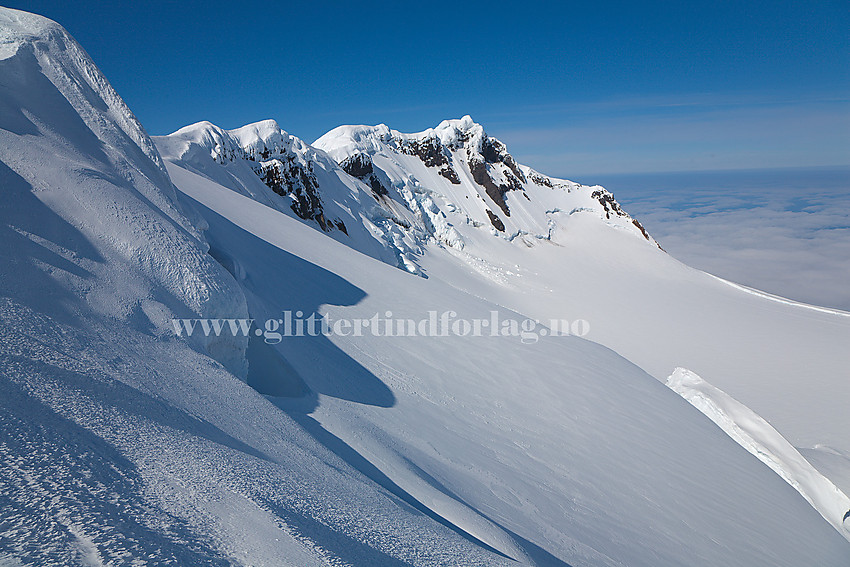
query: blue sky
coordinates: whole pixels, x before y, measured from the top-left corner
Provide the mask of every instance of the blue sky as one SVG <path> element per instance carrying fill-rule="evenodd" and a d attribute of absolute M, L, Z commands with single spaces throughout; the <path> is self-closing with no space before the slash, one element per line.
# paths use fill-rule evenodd
<path fill-rule="evenodd" d="M 549 174 L 572 177 L 597 173 L 754 168 L 850 164 L 850 12 L 845 1 L 827 2 L 398 2 L 218 2 L 53 2 L 37 0 L 6 5 L 40 13 L 60 22 L 84 45 L 151 134 L 165 134 L 189 123 L 206 119 L 227 128 L 274 117 L 286 130 L 309 141 L 341 123 L 384 123 L 403 131 L 420 131 L 446 118 L 469 114 L 505 143 L 519 160 Z"/>

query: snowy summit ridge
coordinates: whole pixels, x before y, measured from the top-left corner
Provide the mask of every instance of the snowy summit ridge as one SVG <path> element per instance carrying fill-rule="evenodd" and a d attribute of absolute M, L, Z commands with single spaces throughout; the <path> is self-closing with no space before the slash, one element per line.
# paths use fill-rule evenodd
<path fill-rule="evenodd" d="M 142 126 L 81 46 L 75 41 L 61 25 L 49 19 L 22 11 L 4 9 L 0 14 L 0 60 L 22 59 L 32 57 L 44 62 L 41 70 L 61 89 L 67 100 L 94 131 L 118 148 L 140 150 L 164 175 L 165 169 L 162 159 Z M 93 96 L 101 103 L 96 109 L 88 105 Z M 121 131 L 114 131 L 114 125 Z"/>
<path fill-rule="evenodd" d="M 504 237 L 512 239 L 522 235 L 548 239 L 553 213 L 594 212 L 610 224 L 635 231 L 646 239 L 652 241 L 639 224 L 620 208 L 609 192 L 598 186 L 590 187 L 543 175 L 529 167 L 517 163 L 502 142 L 486 134 L 484 128 L 467 115 L 460 119 L 444 120 L 435 128 L 412 134 L 405 134 L 382 125 L 374 126 L 342 126 L 332 130 L 317 140 L 313 145 L 326 151 L 341 164 L 353 159 L 365 162 L 371 160 L 374 167 L 390 174 L 396 186 L 411 182 L 413 186 L 420 185 L 446 199 L 461 195 L 464 200 L 452 203 L 468 215 L 466 222 L 490 225 Z M 472 196 L 485 207 L 471 205 L 464 201 Z M 512 208 L 518 209 L 521 220 L 511 220 Z M 421 164 L 407 158 L 416 156 Z M 564 195 L 575 192 L 570 198 Z"/>
<path fill-rule="evenodd" d="M 328 132 L 311 146 L 282 130 L 272 119 L 228 131 L 203 121 L 156 140 L 161 150 L 170 159 L 315 226 L 357 250 L 414 273 L 420 273 L 420 259 L 428 242 L 460 251 L 475 254 L 476 244 L 487 234 L 531 246 L 544 241 L 558 243 L 574 214 L 589 214 L 604 223 L 655 244 L 637 220 L 629 216 L 606 189 L 549 177 L 516 162 L 502 142 L 487 135 L 483 127 L 468 116 L 446 121 L 421 133 L 404 134 L 383 124 L 372 126 L 341 126 Z M 256 177 L 272 192 L 258 186 Z"/>

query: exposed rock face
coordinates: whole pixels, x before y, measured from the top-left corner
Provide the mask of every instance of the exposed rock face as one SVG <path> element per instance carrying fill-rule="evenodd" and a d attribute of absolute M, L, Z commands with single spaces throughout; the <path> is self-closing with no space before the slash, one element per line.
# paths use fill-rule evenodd
<path fill-rule="evenodd" d="M 530 181 L 538 185 L 553 188 L 553 183 L 550 177 L 545 176 L 533 171 L 531 171 L 528 177 Z"/>
<path fill-rule="evenodd" d="M 630 217 L 620 206 L 616 201 L 611 193 L 603 189 L 596 189 L 591 194 L 591 198 L 596 199 L 602 206 L 606 216 L 606 218 L 610 219 L 612 214 L 622 217 Z M 642 232 L 646 237 L 646 232 L 640 227 Z"/>
<path fill-rule="evenodd" d="M 482 139 L 482 146 L 481 153 L 487 163 L 504 163 L 518 180 L 517 183 L 522 182 L 526 182 L 526 177 L 521 171 L 511 155 L 508 153 L 504 144 L 495 138 L 487 136 Z"/>
<path fill-rule="evenodd" d="M 502 142 L 486 134 L 482 126 L 467 116 L 460 119 L 444 121 L 434 128 L 411 134 L 402 133 L 382 124 L 375 126 L 340 126 L 315 141 L 316 147 L 327 152 L 346 172 L 370 186 L 379 202 L 375 210 L 398 226 L 408 238 L 418 229 L 429 238 L 456 248 L 462 248 L 470 231 L 484 227 L 503 238 L 528 244 L 555 240 L 565 235 L 556 228 L 570 222 L 569 218 L 576 214 L 593 214 L 606 224 L 622 228 L 654 244 L 652 237 L 621 208 L 611 193 L 598 186 L 586 186 L 566 180 L 549 177 L 516 162 Z M 409 223 L 410 231 L 397 218 Z"/>
<path fill-rule="evenodd" d="M 449 165 L 441 169 L 437 172 L 454 184 L 459 185 L 461 182 L 455 170 Z"/>
<path fill-rule="evenodd" d="M 292 197 L 291 209 L 302 219 L 316 221 L 323 230 L 328 231 L 337 225 L 337 221 L 332 225 L 326 221 L 318 188 L 318 183 L 309 163 L 306 168 L 296 163 L 292 156 L 285 159 L 272 159 L 258 163 L 260 168 L 254 168 L 263 182 L 279 195 Z"/>
<path fill-rule="evenodd" d="M 488 172 L 486 163 L 476 156 L 470 156 L 468 163 L 469 168 L 475 182 L 485 188 L 486 193 L 501 210 L 506 216 L 510 217 L 510 211 L 505 200 L 505 195 L 511 188 L 503 184 L 497 186 Z"/>
<path fill-rule="evenodd" d="M 505 228 L 504 224 L 498 216 L 493 213 L 490 209 L 486 209 L 486 212 L 494 228 L 500 232 L 504 232 Z"/>
<path fill-rule="evenodd" d="M 486 193 L 507 217 L 511 214 L 505 196 L 510 191 L 523 191 L 523 185 L 527 180 L 513 158 L 507 151 L 505 146 L 497 139 L 487 136 L 482 130 L 466 147 L 468 166 L 475 182 L 485 188 Z"/>
<path fill-rule="evenodd" d="M 642 225 L 637 219 L 632 219 L 632 223 L 638 228 L 647 240 L 650 238 L 648 233 Z"/>
<path fill-rule="evenodd" d="M 274 121 L 268 120 L 227 131 L 207 122 L 190 125 L 168 136 L 158 137 L 157 143 L 169 157 L 171 162 L 293 217 L 297 217 L 341 242 L 371 257 L 397 266 L 414 274 L 423 275 L 417 263 L 430 226 L 446 242 L 459 241 L 441 221 L 436 206 L 419 205 L 413 192 L 404 192 L 374 163 L 369 152 L 355 152 L 338 162 L 324 152 L 281 130 Z M 419 220 L 421 214 L 435 217 L 429 224 Z"/>
<path fill-rule="evenodd" d="M 502 142 L 486 135 L 481 127 L 470 122 L 471 128 L 457 128 L 450 136 L 445 136 L 444 132 L 428 131 L 417 137 L 391 133 L 388 141 L 400 151 L 408 155 L 416 155 L 428 168 L 439 168 L 438 173 L 455 185 L 461 184 L 460 177 L 453 166 L 452 151 L 465 150 L 467 167 L 475 182 L 483 188 L 486 194 L 503 213 L 509 217 L 511 213 L 505 198 L 506 193 L 510 191 L 523 191 L 523 183 L 528 182 L 522 171 Z"/>
<path fill-rule="evenodd" d="M 241 160 L 247 163 L 260 179 L 279 196 L 291 199 L 290 208 L 299 218 L 315 222 L 324 232 L 339 230 L 347 234 L 344 223 L 338 218 L 329 219 L 322 201 L 320 184 L 314 171 L 315 150 L 299 139 L 286 133 L 272 120 L 267 120 L 228 131 L 209 123 L 200 123 L 174 133 L 180 134 L 191 129 L 199 144 L 209 150 L 211 156 L 217 163 L 225 164 Z"/>
<path fill-rule="evenodd" d="M 439 140 L 435 137 L 427 137 L 422 139 L 411 139 L 401 140 L 399 144 L 401 150 L 406 153 L 412 155 L 417 155 L 427 167 L 435 167 L 449 164 L 448 156 Z"/>
<path fill-rule="evenodd" d="M 373 163 L 371 158 L 368 154 L 362 153 L 357 153 L 342 161 L 340 165 L 348 174 L 359 178 L 363 178 L 373 173 Z"/>
<path fill-rule="evenodd" d="M 430 136 L 422 139 L 404 139 L 398 141 L 399 148 L 405 153 L 418 156 L 427 167 L 440 167 L 439 174 L 447 179 L 454 184 L 460 184 L 460 180 L 456 172 L 451 165 L 450 152 L 444 147 L 439 138 Z"/>
<path fill-rule="evenodd" d="M 388 195 L 388 189 L 381 181 L 374 171 L 374 166 L 371 157 L 365 153 L 357 153 L 344 160 L 339 164 L 346 173 L 363 181 L 370 186 L 374 194 L 378 197 Z"/>

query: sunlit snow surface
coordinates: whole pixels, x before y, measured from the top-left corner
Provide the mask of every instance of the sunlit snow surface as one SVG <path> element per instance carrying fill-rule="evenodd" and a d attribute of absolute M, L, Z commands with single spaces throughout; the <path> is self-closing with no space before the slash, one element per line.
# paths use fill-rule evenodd
<path fill-rule="evenodd" d="M 687 400 L 721 428 L 732 438 L 767 465 L 796 489 L 841 533 L 850 539 L 850 531 L 844 528 L 845 515 L 850 508 L 850 499 L 831 482 L 821 474 L 789 443 L 767 422 L 748 408 L 686 369 L 677 368 L 667 380 L 667 385 Z"/>
<path fill-rule="evenodd" d="M 569 215 L 533 247 L 469 222 L 462 250 L 427 235 L 416 261 L 427 278 L 409 273 L 381 254 L 381 232 L 352 246 L 253 193 L 210 156 L 207 169 L 190 166 L 165 142 L 159 152 L 85 53 L 57 24 L 4 8 L 0 12 L 0 292 L 0 562 L 29 565 L 648 565 L 847 565 L 850 544 L 791 487 L 662 382 L 675 366 L 687 366 L 760 414 L 796 447 L 828 446 L 837 459 L 846 458 L 846 367 L 847 318 L 761 299 L 676 263 L 625 222 L 605 222 L 598 209 Z M 555 336 L 524 346 L 514 338 L 296 338 L 264 352 L 277 357 L 273 375 L 252 376 L 248 340 L 227 338 L 187 342 L 174 336 L 171 317 L 277 317 L 285 309 L 363 318 L 389 309 L 401 317 L 418 319 L 427 310 L 454 310 L 466 317 L 581 317 L 591 322 L 590 340 Z M 367 230 L 373 216 L 352 207 L 365 188 L 324 161 L 328 177 L 353 190 L 333 203 Z M 260 377 L 264 387 L 309 388 L 301 397 L 265 397 L 250 386 Z M 528 209 L 531 221 L 547 213 Z M 831 470 L 847 473 L 838 460 Z"/>
<path fill-rule="evenodd" d="M 584 181 L 601 183 L 611 190 L 626 209 L 637 217 L 673 256 L 690 265 L 727 279 L 799 301 L 850 311 L 850 201 L 850 167 L 838 168 L 820 168 L 591 176 Z"/>

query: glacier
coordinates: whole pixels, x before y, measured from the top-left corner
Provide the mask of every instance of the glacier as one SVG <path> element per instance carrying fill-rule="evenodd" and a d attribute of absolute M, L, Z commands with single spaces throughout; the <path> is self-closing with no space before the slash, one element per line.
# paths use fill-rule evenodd
<path fill-rule="evenodd" d="M 850 552 L 846 525 L 830 525 L 799 492 L 664 383 L 675 367 L 689 367 L 765 419 L 801 455 L 827 453 L 838 458 L 823 476 L 847 479 L 847 353 L 850 318 L 752 294 L 675 261 L 601 188 L 553 179 L 515 162 L 505 146 L 467 116 L 412 135 L 381 126 L 344 126 L 308 145 L 267 120 L 228 132 L 206 121 L 152 140 L 80 45 L 58 23 L 4 7 L 0 12 L 0 370 L 0 564 L 19 565 L 671 565 L 846 565 Z M 290 337 L 274 346 L 249 336 L 176 337 L 173 318 L 275 318 L 287 310 L 363 319 L 387 311 L 414 321 L 428 310 L 453 310 L 466 317 L 587 319 L 588 337 L 549 336 L 527 346 L 510 337 Z"/>

